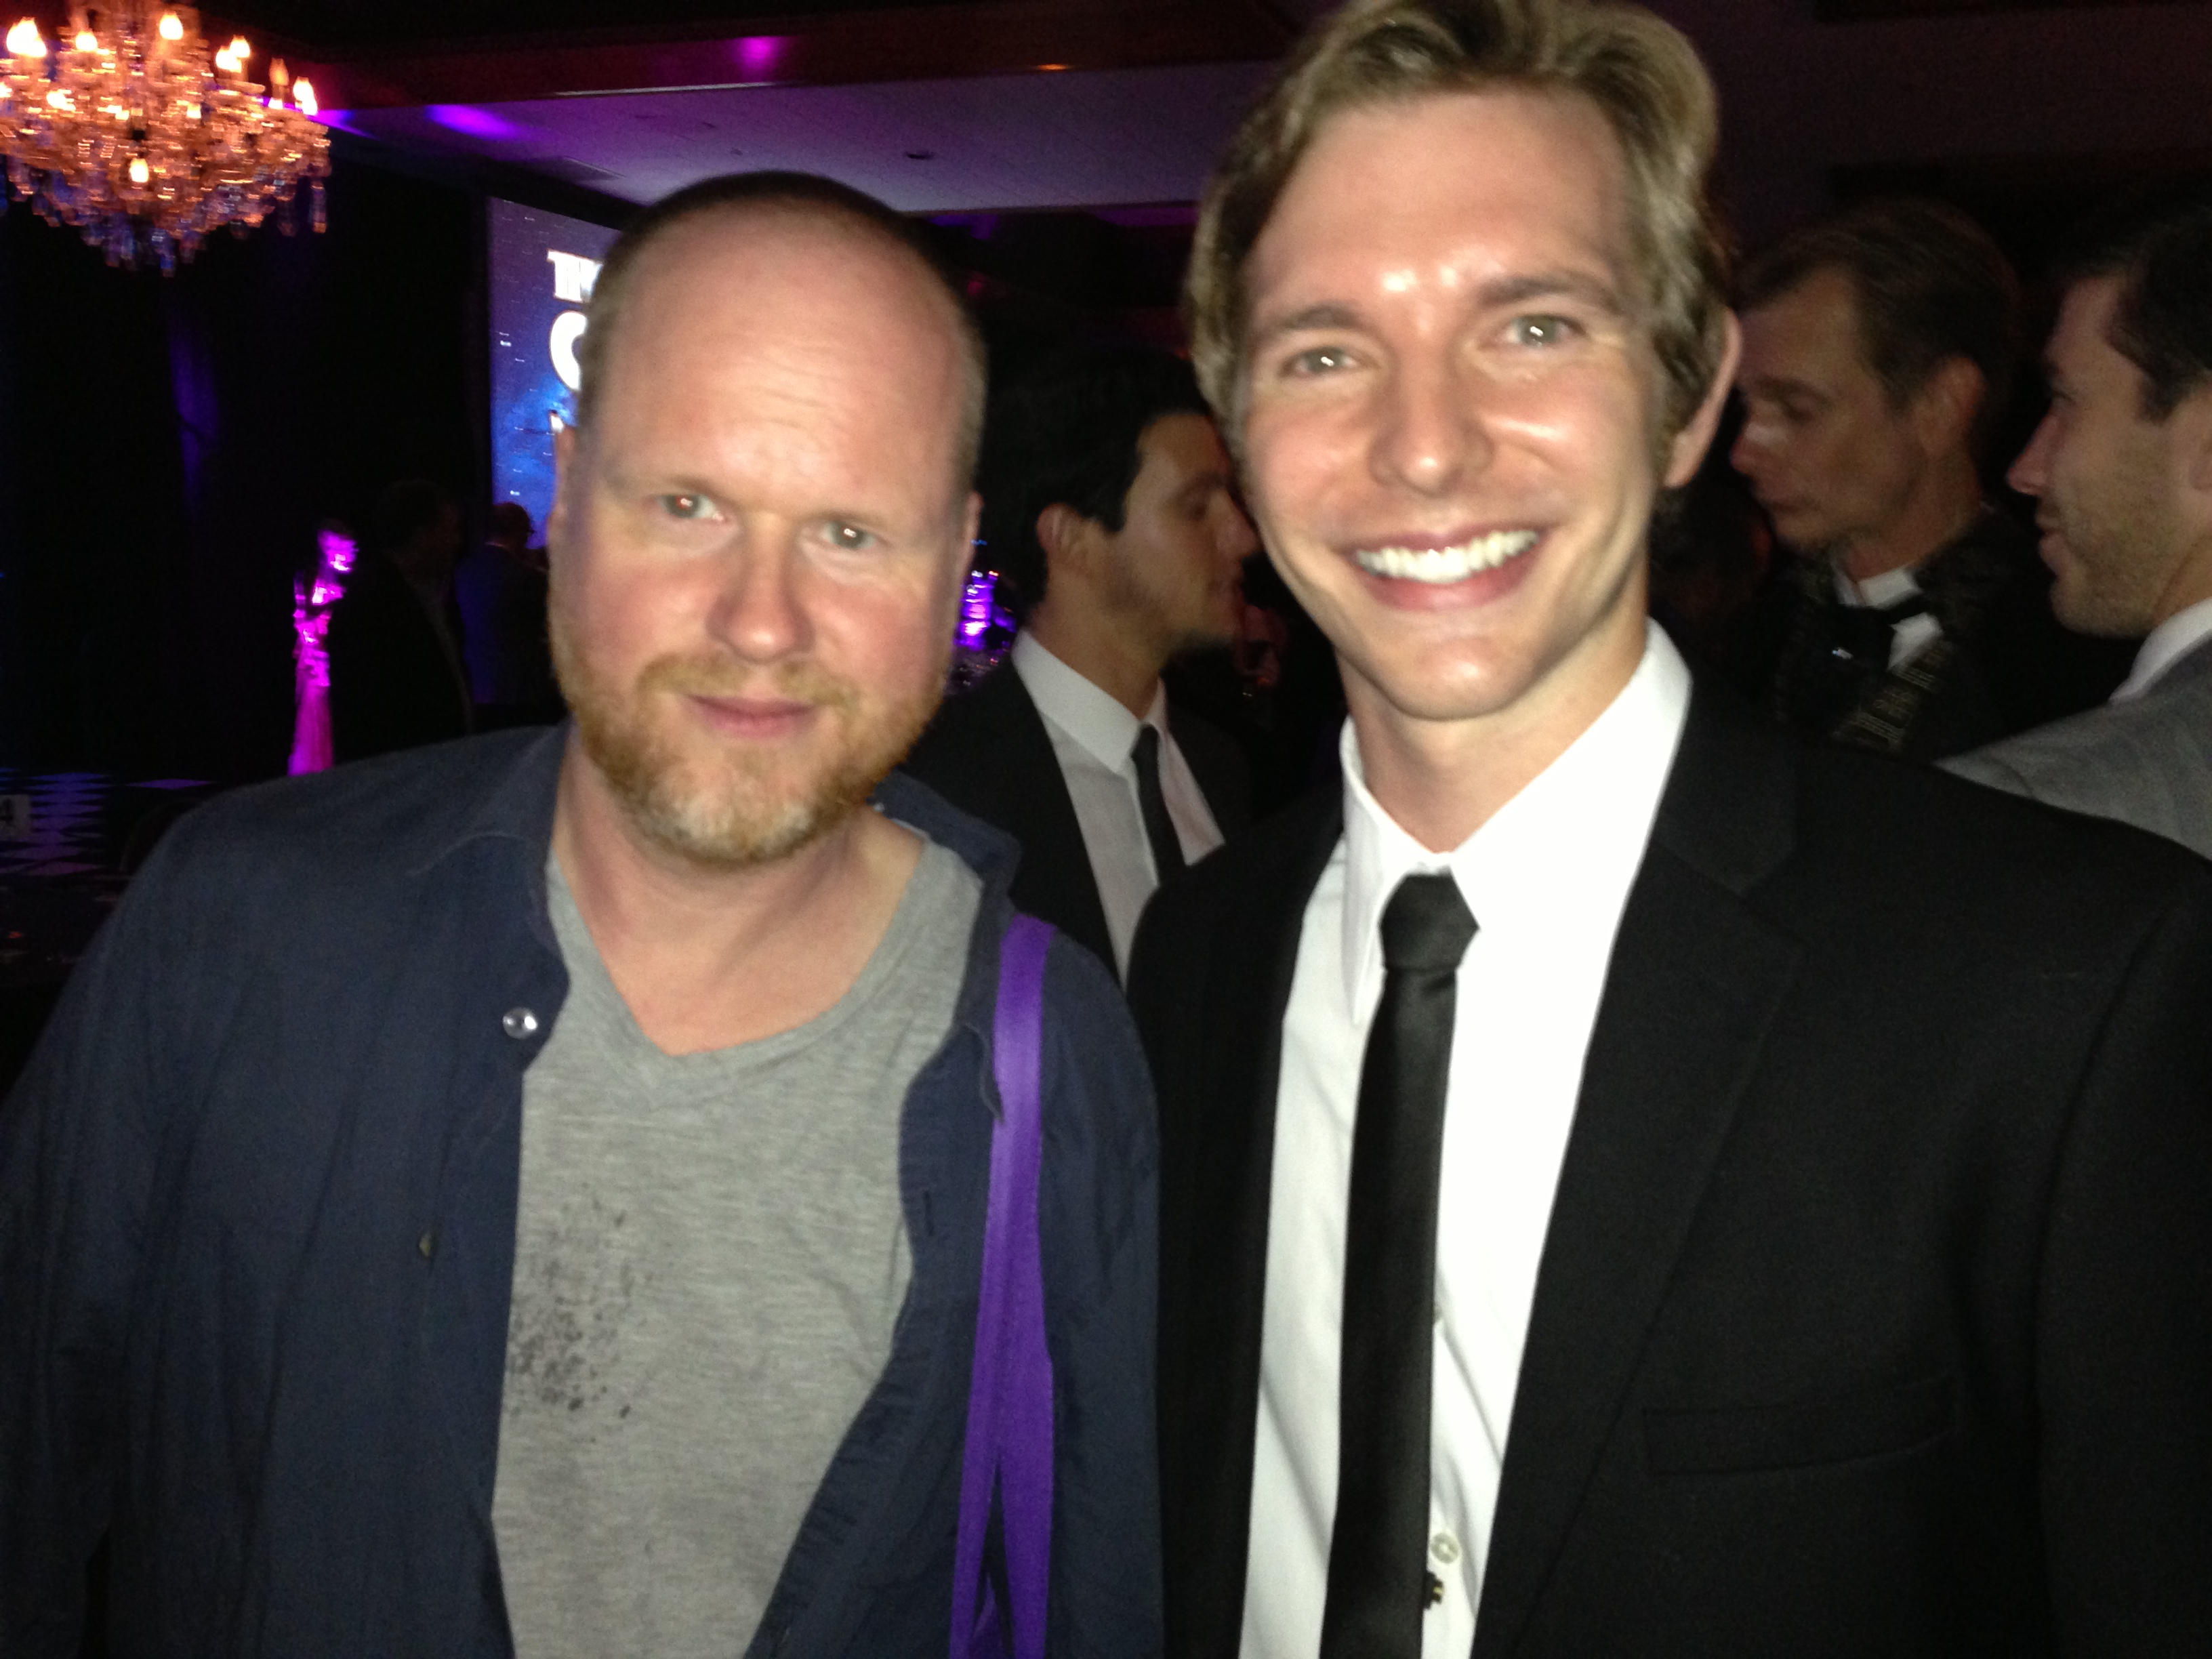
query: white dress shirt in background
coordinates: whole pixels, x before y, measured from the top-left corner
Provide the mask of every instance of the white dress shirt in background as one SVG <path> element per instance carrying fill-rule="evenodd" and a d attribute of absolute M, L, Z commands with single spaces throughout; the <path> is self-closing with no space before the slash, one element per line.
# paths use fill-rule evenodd
<path fill-rule="evenodd" d="M 1018 635 L 1011 653 L 1013 667 L 1042 718 L 1081 830 L 1115 957 L 1115 972 L 1126 978 L 1130 947 L 1143 908 L 1159 883 L 1141 814 L 1133 750 L 1142 725 L 1151 725 L 1160 735 L 1159 763 L 1161 792 L 1187 862 L 1194 862 L 1221 844 L 1224 838 L 1200 789 L 1169 728 L 1164 687 L 1157 684 L 1151 707 L 1142 722 L 1121 702 L 1063 662 L 1027 633 Z"/>
<path fill-rule="evenodd" d="M 2187 606 L 2155 628 L 2146 638 L 2139 649 L 2128 678 L 2113 692 L 2109 701 L 2118 704 L 2142 696 L 2172 665 L 2212 634 L 2212 599 Z"/>
<path fill-rule="evenodd" d="M 1469 1651 L 1537 1270 L 1612 947 L 1687 711 L 1690 677 L 1667 635 L 1650 625 L 1642 661 L 1620 696 L 1565 753 L 1455 851 L 1431 854 L 1389 817 L 1367 790 L 1353 730 L 1343 732 L 1346 831 L 1306 908 L 1285 1023 L 1272 1169 L 1260 1394 L 1242 1644 L 1243 1659 L 1312 1659 L 1319 1647 L 1337 1483 L 1340 1340 L 1348 1185 L 1362 1055 L 1384 979 L 1378 923 L 1388 898 L 1407 873 L 1449 871 L 1480 927 L 1458 971 L 1438 1211 L 1430 1568 L 1446 1589 L 1425 1620 L 1424 1659 L 1463 1659 Z"/>
<path fill-rule="evenodd" d="M 1839 599 L 1847 607 L 1885 609 L 1922 592 L 1913 566 L 1886 571 L 1860 582 L 1837 568 L 1833 575 Z M 1939 621 L 1930 611 L 1922 611 L 1893 623 L 1887 665 L 1892 672 L 1920 655 L 1942 636 Z"/>

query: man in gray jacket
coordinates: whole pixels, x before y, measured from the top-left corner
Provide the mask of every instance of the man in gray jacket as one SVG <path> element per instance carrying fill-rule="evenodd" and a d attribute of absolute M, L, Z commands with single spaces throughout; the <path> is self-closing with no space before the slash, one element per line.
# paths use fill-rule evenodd
<path fill-rule="evenodd" d="M 1947 763 L 1962 776 L 2074 810 L 2135 823 L 2212 857 L 2212 185 L 2202 181 L 2131 202 L 2099 223 L 2084 240 L 2046 356 L 2052 406 L 2009 474 L 2014 486 L 2038 498 L 2042 556 L 2056 574 L 2051 602 L 2060 621 L 2077 631 L 2116 638 L 2148 633 L 2130 674 L 2107 706 L 2011 738 Z"/>

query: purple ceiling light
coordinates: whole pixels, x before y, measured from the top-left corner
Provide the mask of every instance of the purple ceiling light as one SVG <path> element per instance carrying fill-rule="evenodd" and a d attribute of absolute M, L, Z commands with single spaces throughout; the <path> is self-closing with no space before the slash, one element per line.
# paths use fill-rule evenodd
<path fill-rule="evenodd" d="M 467 105 L 429 105 L 423 112 L 430 122 L 453 131 L 476 138 L 495 141 L 518 140 L 530 137 L 530 130 L 484 109 Z"/>
<path fill-rule="evenodd" d="M 786 54 L 790 37 L 775 36 L 742 37 L 730 43 L 732 59 L 742 76 L 748 82 L 767 82 L 775 80 L 778 68 Z"/>

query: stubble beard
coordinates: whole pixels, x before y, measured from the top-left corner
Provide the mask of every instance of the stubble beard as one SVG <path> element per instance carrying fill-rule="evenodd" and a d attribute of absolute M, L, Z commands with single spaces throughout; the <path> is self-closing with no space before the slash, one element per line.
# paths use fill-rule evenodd
<path fill-rule="evenodd" d="M 1176 602 L 1150 587 L 1136 572 L 1119 563 L 1109 567 L 1104 599 L 1108 607 L 1144 630 L 1163 663 L 1172 662 L 1189 655 L 1232 644 L 1237 635 L 1233 623 L 1217 615 L 1179 614 Z"/>
<path fill-rule="evenodd" d="M 724 653 L 670 653 L 651 661 L 628 690 L 610 684 L 592 665 L 567 623 L 556 588 L 548 616 L 555 673 L 575 721 L 581 746 L 627 820 L 647 842 L 702 867 L 726 871 L 768 864 L 789 856 L 849 818 L 911 748 L 939 705 L 944 675 L 925 688 L 872 704 L 858 688 L 805 661 L 778 665 L 768 683 L 775 696 L 813 705 L 827 732 L 842 735 L 820 770 L 794 788 L 778 788 L 775 762 L 741 750 L 718 757 L 706 777 L 650 711 L 662 697 L 762 691 L 760 672 L 747 671 Z"/>
<path fill-rule="evenodd" d="M 2160 620 L 2160 599 L 2171 571 L 2154 551 L 2170 544 L 2179 532 L 2155 510 L 2155 498 L 2145 492 L 2129 503 L 2134 513 L 2114 512 L 2111 501 L 2081 502 L 2058 518 L 2058 526 L 2075 568 L 2071 584 L 2061 580 L 2053 589 L 2053 611 L 2062 626 L 2092 637 L 2130 638 L 2144 635 Z"/>

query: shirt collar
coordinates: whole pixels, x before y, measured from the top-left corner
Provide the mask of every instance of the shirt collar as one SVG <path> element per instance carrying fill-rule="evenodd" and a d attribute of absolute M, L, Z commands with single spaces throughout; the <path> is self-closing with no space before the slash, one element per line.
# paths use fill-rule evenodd
<path fill-rule="evenodd" d="M 2212 635 L 2212 598 L 2189 605 L 2161 623 L 2147 636 L 2138 652 L 2130 675 L 2109 700 L 2116 704 L 2139 697 L 2197 645 Z"/>
<path fill-rule="evenodd" d="M 1688 708 L 1692 683 L 1686 665 L 1664 632 L 1648 620 L 1645 649 L 1635 672 L 1611 705 L 1542 773 L 1458 847 L 1447 853 L 1431 852 L 1394 820 L 1368 791 L 1353 725 L 1346 720 L 1340 740 L 1345 781 L 1345 878 L 1343 966 L 1351 1007 L 1369 1008 L 1380 990 L 1380 914 L 1401 880 L 1408 874 L 1445 871 L 1452 874 L 1479 925 L 1511 930 L 1522 926 L 1571 927 L 1585 917 L 1611 927 L 1641 858 Z"/>
<path fill-rule="evenodd" d="M 1849 607 L 1881 609 L 1911 597 L 1921 591 L 1914 566 L 1905 566 L 1886 571 L 1862 581 L 1852 580 L 1838 564 L 1833 574 L 1840 602 Z"/>
<path fill-rule="evenodd" d="M 1054 655 L 1025 631 L 1018 635 L 1011 653 L 1015 670 L 1040 713 L 1110 771 L 1119 771 L 1129 759 L 1142 725 L 1150 724 L 1166 736 L 1164 685 L 1156 683 L 1152 702 L 1142 722 L 1116 699 Z"/>

